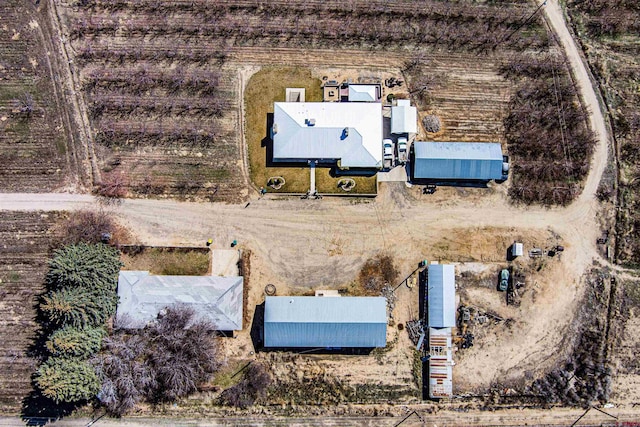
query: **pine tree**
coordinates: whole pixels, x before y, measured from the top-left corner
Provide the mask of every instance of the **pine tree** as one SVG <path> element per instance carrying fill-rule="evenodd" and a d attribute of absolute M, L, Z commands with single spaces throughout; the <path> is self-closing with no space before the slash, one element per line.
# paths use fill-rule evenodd
<path fill-rule="evenodd" d="M 61 326 L 69 326 L 80 328 L 103 325 L 106 320 L 114 313 L 117 305 L 117 296 L 114 292 L 112 295 L 102 295 L 79 288 L 63 288 L 49 293 L 43 297 L 40 306 L 41 311 L 51 323 Z"/>
<path fill-rule="evenodd" d="M 46 343 L 47 350 L 55 357 L 74 358 L 87 358 L 98 352 L 101 348 L 102 340 L 105 334 L 104 329 L 99 327 L 95 328 L 78 328 L 71 326 L 67 326 L 56 331 L 50 335 Z"/>
<path fill-rule="evenodd" d="M 68 403 L 81 401 L 90 399 L 96 395 L 100 388 L 100 383 L 93 368 L 87 362 L 74 359 L 68 359 L 51 357 L 39 367 L 36 373 L 36 383 L 42 394 L 58 403 L 64 402 Z"/>
<path fill-rule="evenodd" d="M 81 243 L 76 245 L 69 245 L 55 252 L 55 256 L 50 262 L 46 281 L 50 289 L 71 288 L 80 288 L 94 290 L 101 294 L 112 293 L 116 291 L 119 270 L 122 265 L 118 250 L 107 245 L 101 244 L 91 244 Z"/>

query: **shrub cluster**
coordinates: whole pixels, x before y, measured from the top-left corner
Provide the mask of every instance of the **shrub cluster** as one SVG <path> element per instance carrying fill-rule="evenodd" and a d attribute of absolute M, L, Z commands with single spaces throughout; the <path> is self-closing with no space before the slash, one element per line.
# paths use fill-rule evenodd
<path fill-rule="evenodd" d="M 201 321 L 196 321 L 193 309 L 184 306 L 166 307 L 165 313 L 157 322 L 136 333 L 126 333 L 122 330 L 105 340 L 103 353 L 96 357 L 94 362 L 103 384 L 97 397 L 111 415 L 122 416 L 142 400 L 154 403 L 172 401 L 190 394 L 197 390 L 197 386 L 208 379 L 222 364 L 212 332 L 214 328 L 211 324 Z M 126 319 L 120 319 L 124 323 L 126 327 Z"/>
<path fill-rule="evenodd" d="M 55 252 L 54 257 L 50 262 L 45 282 L 48 290 L 41 298 L 39 309 L 43 322 L 43 330 L 50 332 L 45 346 L 49 356 L 36 372 L 35 381 L 42 394 L 57 403 L 82 401 L 92 398 L 99 391 L 100 382 L 88 359 L 100 350 L 106 320 L 114 314 L 117 304 L 116 286 L 118 274 L 121 264 L 118 250 L 103 244 L 80 243 L 66 246 Z"/>

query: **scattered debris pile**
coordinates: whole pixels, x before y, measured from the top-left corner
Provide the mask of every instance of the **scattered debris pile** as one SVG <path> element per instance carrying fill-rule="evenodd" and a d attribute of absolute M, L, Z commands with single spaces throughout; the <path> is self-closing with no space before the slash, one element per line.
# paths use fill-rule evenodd
<path fill-rule="evenodd" d="M 392 257 L 384 254 L 378 254 L 368 260 L 363 266 L 358 277 L 358 282 L 364 295 L 381 295 L 384 287 L 394 284 L 399 274 Z"/>
<path fill-rule="evenodd" d="M 421 337 L 424 333 L 425 329 L 422 319 L 418 319 L 416 320 L 411 320 L 406 323 L 406 328 L 410 339 L 413 344 L 417 346 Z"/>

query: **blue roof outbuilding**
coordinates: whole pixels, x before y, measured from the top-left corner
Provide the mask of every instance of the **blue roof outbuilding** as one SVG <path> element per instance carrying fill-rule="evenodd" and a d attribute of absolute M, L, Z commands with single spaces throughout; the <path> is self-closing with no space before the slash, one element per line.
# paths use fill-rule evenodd
<path fill-rule="evenodd" d="M 415 141 L 413 145 L 414 154 L 413 171 L 413 179 L 466 180 L 498 180 L 503 179 L 503 156 L 500 143 L 441 142 L 425 142 Z"/>
<path fill-rule="evenodd" d="M 266 297 L 264 324 L 264 347 L 287 347 L 322 348 L 331 347 L 350 348 L 357 347 L 364 348 L 385 347 L 387 323 L 386 302 L 385 297 L 312 297 L 285 296 L 281 297 Z"/>
<path fill-rule="evenodd" d="M 447 328 L 456 326 L 455 319 L 456 308 L 455 297 L 455 266 L 446 264 L 431 264 L 428 268 L 428 326 L 431 328 Z"/>

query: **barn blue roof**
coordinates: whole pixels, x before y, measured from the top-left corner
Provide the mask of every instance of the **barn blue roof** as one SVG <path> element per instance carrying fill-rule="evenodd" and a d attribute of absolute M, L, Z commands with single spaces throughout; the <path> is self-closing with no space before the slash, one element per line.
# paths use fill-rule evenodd
<path fill-rule="evenodd" d="M 382 297 L 309 297 L 285 296 L 283 297 L 266 297 L 264 325 L 264 347 L 297 347 L 314 348 L 337 347 L 362 347 L 369 348 L 386 346 L 386 330 L 387 326 L 386 299 Z"/>
<path fill-rule="evenodd" d="M 480 180 L 503 179 L 503 157 L 500 143 L 441 142 L 421 142 L 417 141 L 413 143 L 415 157 L 413 174 L 414 179 L 447 179 L 470 180 Z"/>
<path fill-rule="evenodd" d="M 431 264 L 428 268 L 428 326 L 432 328 L 438 328 L 455 327 L 455 314 L 456 310 L 455 295 L 455 269 L 453 265 L 443 264 Z"/>

